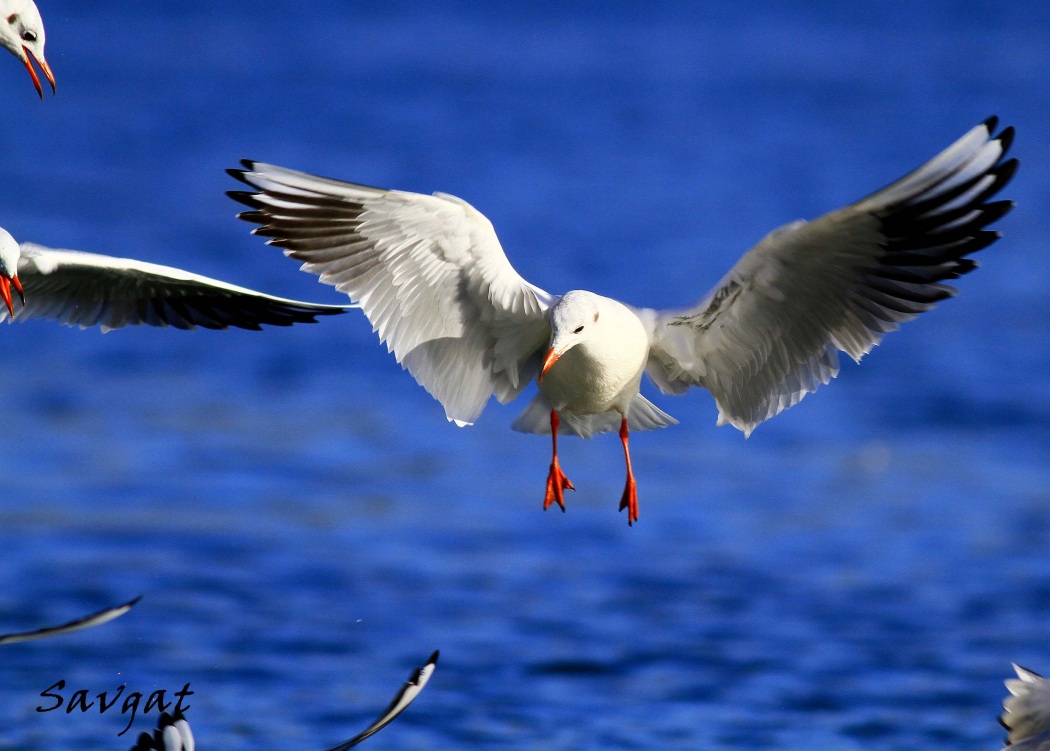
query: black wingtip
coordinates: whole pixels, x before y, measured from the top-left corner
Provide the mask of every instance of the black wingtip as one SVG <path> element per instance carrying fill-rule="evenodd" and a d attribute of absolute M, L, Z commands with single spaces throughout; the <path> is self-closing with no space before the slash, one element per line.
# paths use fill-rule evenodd
<path fill-rule="evenodd" d="M 236 190 L 238 191 L 227 191 L 226 195 L 235 201 L 252 209 L 258 209 L 260 205 L 256 197 L 257 194 L 252 192 Z"/>
<path fill-rule="evenodd" d="M 1010 181 L 1012 180 L 1019 166 L 1019 160 L 1016 158 L 1012 158 L 1002 163 L 997 169 L 1001 183 L 1004 186 Z"/>
<path fill-rule="evenodd" d="M 994 132 L 998 125 L 999 119 L 997 115 L 992 115 L 983 121 L 983 125 L 985 126 L 988 132 L 990 136 Z"/>
<path fill-rule="evenodd" d="M 311 309 L 305 312 L 312 317 L 309 323 L 317 323 L 316 316 L 324 316 L 341 315 L 355 308 L 352 306 L 331 306 L 330 308 L 320 309 Z"/>
<path fill-rule="evenodd" d="M 232 168 L 228 168 L 224 171 L 229 175 L 240 182 L 250 185 L 249 181 L 246 174 L 246 170 L 251 171 L 255 163 L 252 163 L 247 160 L 241 160 L 246 169 Z"/>
<path fill-rule="evenodd" d="M 1016 134 L 1014 126 L 1008 126 L 1002 130 L 996 138 L 1000 143 L 1004 154 L 1009 150 L 1013 143 Z"/>
<path fill-rule="evenodd" d="M 427 661 L 427 664 L 437 664 L 440 654 L 440 650 L 435 650 Z"/>
<path fill-rule="evenodd" d="M 983 208 L 983 214 L 980 218 L 979 223 L 975 226 L 982 228 L 987 226 L 1000 219 L 1012 210 L 1015 206 L 1015 202 L 1011 200 L 1002 200 L 986 204 Z"/>

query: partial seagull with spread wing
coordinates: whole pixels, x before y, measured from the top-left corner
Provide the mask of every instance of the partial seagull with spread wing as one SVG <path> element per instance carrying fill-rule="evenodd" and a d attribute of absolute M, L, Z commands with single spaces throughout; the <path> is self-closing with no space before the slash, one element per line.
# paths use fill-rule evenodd
<path fill-rule="evenodd" d="M 626 466 L 626 481 L 620 504 L 631 524 L 638 519 L 637 491 L 628 445 L 629 432 L 667 427 L 677 422 L 638 392 L 643 371 L 663 393 L 680 394 L 694 386 L 707 388 L 717 401 L 719 424 L 730 424 L 747 433 L 838 375 L 838 350 L 858 361 L 888 333 L 956 292 L 947 282 L 977 266 L 968 256 L 992 244 L 1000 235 L 986 228 L 1009 211 L 1013 203 L 992 200 L 1013 176 L 1018 161 L 1004 158 L 1013 139 L 1013 127 L 996 133 L 997 119 L 989 118 L 920 168 L 863 200 L 809 222 L 797 221 L 775 230 L 744 255 L 708 294 L 686 307 L 664 310 L 636 307 L 582 289 L 555 296 L 527 282 L 512 267 L 489 220 L 467 202 L 446 194 L 425 195 L 368 187 L 251 161 L 229 173 L 254 189 L 229 194 L 252 209 L 239 217 L 260 226 L 253 230 L 358 304 L 398 362 L 443 405 L 447 418 L 459 425 L 473 424 L 493 395 L 503 404 L 517 397 L 535 377 L 539 393 L 511 427 L 519 431 L 552 435 L 553 449 L 543 505 L 564 504 L 564 491 L 574 487 L 560 468 L 557 450 L 559 432 L 584 436 L 619 430 Z"/>
<path fill-rule="evenodd" d="M 1010 695 L 1003 700 L 1004 711 L 1000 717 L 1000 722 L 1007 731 L 1006 747 L 1014 751 L 1050 751 L 1050 681 L 1034 672 L 1015 664 L 1013 664 L 1017 677 L 1004 681 Z"/>
<path fill-rule="evenodd" d="M 104 331 L 139 324 L 162 327 L 219 329 L 236 328 L 259 330 L 262 325 L 287 326 L 298 323 L 316 322 L 317 317 L 344 313 L 350 306 L 313 304 L 275 297 L 175 268 L 146 262 L 79 251 L 54 249 L 26 242 L 20 244 L 5 230 L 0 227 L 0 294 L 4 307 L 0 307 L 0 322 L 7 318 L 19 321 L 35 318 L 50 319 L 83 328 L 98 326 Z M 17 293 L 22 305 L 16 312 L 12 289 Z"/>

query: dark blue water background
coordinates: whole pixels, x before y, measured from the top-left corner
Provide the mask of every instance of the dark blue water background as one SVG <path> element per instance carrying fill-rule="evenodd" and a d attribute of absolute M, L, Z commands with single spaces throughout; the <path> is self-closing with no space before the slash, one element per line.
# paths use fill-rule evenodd
<path fill-rule="evenodd" d="M 505 3 L 197 2 L 41 0 L 59 95 L 39 103 L 18 61 L 0 55 L 0 223 L 21 239 L 169 263 L 282 295 L 332 302 L 344 299 L 252 236 L 223 192 L 237 185 L 222 172 L 245 156 L 386 187 L 459 194 L 491 217 L 517 270 L 552 293 L 580 286 L 648 306 L 682 304 L 703 294 L 744 250 L 776 225 L 836 208 L 905 173 L 991 113 L 1017 126 L 1021 172 L 1005 194 L 1019 204 L 959 296 L 890 337 L 864 363 L 746 439 L 730 428 L 717 429 L 711 396 L 652 397 L 683 424 L 633 440 L 642 518 L 632 530 L 616 508 L 624 476 L 616 437 L 564 441 L 563 464 L 578 488 L 566 514 L 540 509 L 550 444 L 508 429 L 521 404 L 490 408 L 476 427 L 460 430 L 386 353 L 358 313 L 297 329 L 226 333 L 129 330 L 104 335 L 35 322 L 0 329 L 0 632 L 52 623 L 144 593 L 140 606 L 114 624 L 59 640 L 6 647 L 0 657 L 0 747 L 23 749 L 122 749 L 155 715 L 117 739 L 129 717 L 34 712 L 42 691 L 59 679 L 89 691 L 194 689 L 190 717 L 203 749 L 320 749 L 360 730 L 429 651 L 441 648 L 442 664 L 417 705 L 368 744 L 378 749 L 647 749 L 668 748 L 997 749 L 1002 735 L 994 720 L 1011 660 L 1050 671 L 1050 253 L 1050 6 L 1042 2 L 744 3 Z"/>

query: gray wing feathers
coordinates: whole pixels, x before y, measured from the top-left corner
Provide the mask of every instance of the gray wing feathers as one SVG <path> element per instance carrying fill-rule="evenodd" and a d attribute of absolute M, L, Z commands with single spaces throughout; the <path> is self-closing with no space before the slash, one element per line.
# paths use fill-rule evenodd
<path fill-rule="evenodd" d="M 679 310 L 639 312 L 650 331 L 652 346 L 647 372 L 661 390 L 677 394 L 693 386 L 704 386 L 713 393 L 719 408 L 719 424 L 730 423 L 746 433 L 836 377 L 839 350 L 858 360 L 880 342 L 883 336 L 956 291 L 943 282 L 971 271 L 977 265 L 965 256 L 991 244 L 999 234 L 983 229 L 1011 209 L 1012 203 L 988 201 L 1013 177 L 1017 160 L 1002 161 L 1014 134 L 1009 127 L 993 138 L 994 119 L 976 127 L 929 163 L 866 199 L 809 223 L 798 221 L 774 231 L 742 257 L 725 278 L 698 304 Z"/>
<path fill-rule="evenodd" d="M 535 354 L 550 334 L 545 312 L 552 300 L 547 293 L 525 282 L 510 265 L 488 220 L 465 201 L 442 193 L 432 196 L 371 188 L 317 177 L 265 164 L 245 162 L 246 170 L 229 170 L 230 174 L 260 192 L 231 192 L 230 196 L 253 209 L 239 216 L 260 225 L 254 231 L 302 263 L 302 268 L 342 291 L 361 307 L 380 339 L 417 381 L 443 405 L 448 419 L 462 425 L 475 422 L 491 395 L 505 402 L 516 397 L 536 372 Z"/>

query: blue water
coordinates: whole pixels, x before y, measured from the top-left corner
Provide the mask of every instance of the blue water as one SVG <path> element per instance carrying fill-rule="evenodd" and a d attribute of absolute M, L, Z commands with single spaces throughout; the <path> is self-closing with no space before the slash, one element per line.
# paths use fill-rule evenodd
<path fill-rule="evenodd" d="M 71 692 L 194 690 L 189 715 L 202 749 L 321 749 L 357 732 L 380 711 L 401 681 L 437 647 L 443 656 L 430 686 L 402 718 L 367 743 L 378 749 L 961 749 L 998 749 L 997 712 L 1011 661 L 1050 671 L 1050 253 L 1050 6 L 1041 2 L 895 2 L 864 10 L 847 3 L 530 3 L 527 9 L 469 3 L 41 1 L 59 94 L 40 103 L 18 61 L 0 55 L 1 223 L 18 238 L 169 263 L 282 295 L 335 303 L 342 298 L 250 235 L 224 191 L 238 186 L 223 170 L 248 157 L 377 185 L 462 195 L 491 217 L 514 265 L 529 280 L 555 293 L 577 286 L 653 306 L 681 304 L 703 294 L 744 250 L 776 225 L 839 207 L 902 175 L 991 113 L 1016 126 L 1021 170 L 1005 194 L 1018 203 L 958 296 L 890 337 L 860 366 L 745 438 L 714 426 L 716 410 L 706 391 L 674 399 L 646 392 L 683 424 L 632 440 L 642 520 L 631 530 L 616 509 L 624 474 L 616 437 L 563 442 L 563 466 L 578 488 L 566 513 L 540 510 L 550 444 L 507 429 L 522 404 L 490 407 L 477 427 L 459 430 L 378 344 L 360 314 L 265 334 L 126 330 L 105 335 L 38 322 L 3 327 L 0 367 L 0 633 L 54 623 L 143 594 L 142 603 L 118 622 L 62 639 L 5 647 L 0 658 L 0 748 L 124 749 L 156 716 L 108 714 L 36 713 L 43 691 L 62 678 Z"/>

